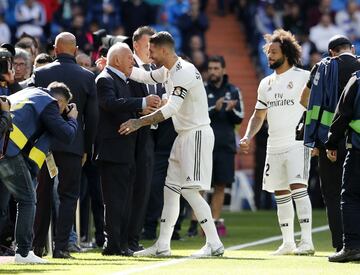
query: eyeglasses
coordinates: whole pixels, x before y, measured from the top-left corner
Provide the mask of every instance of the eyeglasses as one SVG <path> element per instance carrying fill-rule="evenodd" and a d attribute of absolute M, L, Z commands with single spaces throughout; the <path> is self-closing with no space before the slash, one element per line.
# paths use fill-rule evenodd
<path fill-rule="evenodd" d="M 26 63 L 15 63 L 14 61 L 13 65 L 14 67 L 18 67 L 21 68 L 25 67 Z"/>

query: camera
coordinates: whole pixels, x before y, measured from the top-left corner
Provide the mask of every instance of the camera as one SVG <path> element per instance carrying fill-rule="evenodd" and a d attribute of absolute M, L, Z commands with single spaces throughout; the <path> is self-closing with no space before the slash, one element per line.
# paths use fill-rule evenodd
<path fill-rule="evenodd" d="M 8 73 L 9 70 L 11 70 L 12 64 L 12 57 L 11 53 L 7 50 L 2 48 L 0 48 L 0 74 L 4 74 Z"/>
<path fill-rule="evenodd" d="M 2 75 L 8 73 L 12 68 L 12 59 L 15 55 L 15 49 L 12 45 L 5 43 L 0 46 L 0 80 L 4 80 L 3 79 Z"/>
<path fill-rule="evenodd" d="M 100 55 L 105 56 L 106 56 L 108 49 L 113 45 L 118 42 L 122 42 L 128 44 L 131 50 L 132 50 L 132 40 L 130 37 L 119 35 L 118 36 L 108 35 L 105 29 L 101 29 L 93 33 L 92 33 L 94 44 L 93 42 L 94 50 L 97 51 L 100 49 Z"/>

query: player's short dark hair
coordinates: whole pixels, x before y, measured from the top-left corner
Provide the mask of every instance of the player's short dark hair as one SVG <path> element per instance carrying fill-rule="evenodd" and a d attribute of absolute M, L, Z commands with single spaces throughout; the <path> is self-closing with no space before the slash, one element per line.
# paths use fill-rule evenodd
<path fill-rule="evenodd" d="M 67 85 L 61 82 L 53 81 L 55 82 L 50 83 L 47 88 L 49 91 L 50 95 L 54 96 L 57 95 L 63 96 L 68 102 L 72 99 L 72 94 L 70 91 L 70 90 Z"/>
<path fill-rule="evenodd" d="M 167 46 L 172 48 L 173 50 L 175 46 L 175 44 L 174 39 L 170 33 L 165 31 L 161 31 L 161 32 L 156 33 L 150 37 L 150 43 L 155 45 L 158 46 Z"/>
<path fill-rule="evenodd" d="M 36 65 L 37 64 L 45 64 L 53 62 L 53 58 L 48 54 L 44 53 L 41 53 L 37 55 L 34 61 Z"/>
<path fill-rule="evenodd" d="M 147 35 L 151 36 L 155 34 L 156 32 L 152 27 L 146 26 L 142 26 L 135 30 L 134 34 L 133 32 L 132 41 L 134 42 L 140 40 L 143 35 Z"/>
<path fill-rule="evenodd" d="M 207 61 L 208 65 L 211 61 L 212 62 L 220 63 L 222 68 L 225 68 L 226 65 L 224 57 L 220 55 L 212 55 L 214 56 L 210 56 L 208 59 L 208 63 Z"/>
<path fill-rule="evenodd" d="M 266 43 L 263 47 L 264 53 L 267 54 L 269 48 L 271 43 L 279 42 L 282 52 L 287 58 L 290 66 L 295 65 L 301 65 L 301 47 L 297 41 L 295 37 L 290 31 L 286 31 L 282 29 L 277 29 L 271 34 L 265 34 L 264 37 Z"/>

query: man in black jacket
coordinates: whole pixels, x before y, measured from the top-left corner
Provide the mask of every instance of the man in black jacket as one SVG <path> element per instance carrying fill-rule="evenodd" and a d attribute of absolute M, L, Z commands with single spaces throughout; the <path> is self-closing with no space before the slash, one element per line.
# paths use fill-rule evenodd
<path fill-rule="evenodd" d="M 234 129 L 236 125 L 241 123 L 244 117 L 242 96 L 238 88 L 229 83 L 225 67 L 225 59 L 221 56 L 211 56 L 208 61 L 208 67 L 209 81 L 205 88 L 207 92 L 209 108 L 209 114 L 211 121 L 211 126 L 214 132 L 215 138 L 215 142 L 213 154 L 213 172 L 212 183 L 214 187 L 214 191 L 211 202 L 212 214 L 220 237 L 226 235 L 226 229 L 223 223 L 220 219 L 224 200 L 224 191 L 226 186 L 234 181 L 235 158 L 236 148 L 235 132 Z"/>
<path fill-rule="evenodd" d="M 79 115 L 77 119 L 79 125 L 75 139 L 72 144 L 67 145 L 60 141 L 53 141 L 51 148 L 54 154 L 55 161 L 59 170 L 59 184 L 58 191 L 60 200 L 59 213 L 56 225 L 56 230 L 55 247 L 53 255 L 54 258 L 71 258 L 67 248 L 70 232 L 73 224 L 77 200 L 79 196 L 81 171 L 82 164 L 86 159 L 86 155 L 92 153 L 92 147 L 96 134 L 98 118 L 98 111 L 95 82 L 95 77 L 93 73 L 76 64 L 75 57 L 77 48 L 75 35 L 67 32 L 63 32 L 58 35 L 55 40 L 55 46 L 56 60 L 53 62 L 34 71 L 30 85 L 34 85 L 40 87 L 46 87 L 51 81 L 60 81 L 65 83 L 70 89 L 73 95 L 72 101 L 78 106 Z M 40 181 L 38 189 L 38 208 L 34 230 L 35 234 L 34 244 L 35 252 L 42 256 L 42 251 L 45 244 L 50 218 L 52 183 L 52 179 L 46 173 L 40 175 Z"/>
<path fill-rule="evenodd" d="M 132 93 L 129 87 L 127 79 L 131 73 L 134 62 L 130 48 L 125 43 L 117 43 L 109 49 L 107 56 L 107 64 L 105 68 L 96 79 L 96 83 L 100 109 L 100 122 L 101 128 L 98 133 L 99 137 L 97 161 L 98 160 L 100 164 L 100 174 L 103 191 L 103 196 L 106 210 L 105 217 L 107 240 L 103 251 L 103 255 L 124 255 L 128 256 L 132 255 L 132 251 L 128 247 L 128 225 L 131 211 L 133 186 L 135 178 L 135 153 L 137 133 L 125 136 L 118 133 L 119 126 L 124 122 L 131 118 L 135 118 L 137 112 L 142 112 L 146 107 L 157 107 L 160 103 L 160 97 L 153 95 L 140 98 L 136 97 L 132 97 Z"/>
<path fill-rule="evenodd" d="M 131 215 L 129 225 L 129 248 L 134 251 L 142 250 L 143 246 L 139 246 L 139 241 L 144 222 L 151 186 L 151 180 L 154 162 L 154 145 L 153 134 L 154 130 L 157 126 L 152 125 L 152 126 L 143 127 L 137 132 L 136 149 L 136 154 L 135 158 L 136 164 L 136 174 L 132 200 Z M 135 66 L 148 71 L 155 69 L 155 65 L 152 64 L 149 56 L 149 42 L 150 36 L 156 32 L 148 26 L 144 26 L 139 28 L 134 32 L 132 40 L 133 42 Z M 145 97 L 149 95 L 160 95 L 162 88 L 162 84 L 152 85 L 148 85 L 132 81 L 129 84 L 133 96 L 140 97 Z M 148 107 L 145 110 L 138 114 L 139 117 L 150 113 L 157 108 Z"/>
<path fill-rule="evenodd" d="M 359 182 L 360 178 L 360 134 L 359 119 L 360 115 L 359 84 L 360 71 L 356 71 L 349 80 L 339 100 L 333 120 L 329 131 L 328 140 L 325 144 L 327 156 L 331 162 L 335 162 L 337 158 L 337 151 L 341 140 L 346 136 L 346 146 L 347 152 L 343 168 L 343 172 L 341 197 L 341 208 L 343 231 L 343 246 L 342 250 L 332 255 L 327 259 L 331 262 L 341 262 L 360 261 L 360 186 Z"/>

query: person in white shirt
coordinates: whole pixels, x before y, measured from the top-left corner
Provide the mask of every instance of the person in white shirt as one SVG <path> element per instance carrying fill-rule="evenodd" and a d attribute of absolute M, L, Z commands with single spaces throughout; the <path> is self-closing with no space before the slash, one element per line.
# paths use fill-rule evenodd
<path fill-rule="evenodd" d="M 198 191 L 210 189 L 212 170 L 212 152 L 214 144 L 214 135 L 210 123 L 206 91 L 200 74 L 193 64 L 185 61 L 176 55 L 174 48 L 174 40 L 168 32 L 159 32 L 150 37 L 150 56 L 153 61 L 160 69 L 149 72 L 140 69 L 134 68 L 130 77 L 134 80 L 146 83 L 164 83 L 165 89 L 168 94 L 168 101 L 156 112 L 138 119 L 132 119 L 122 124 L 119 130 L 119 134 L 129 134 L 144 126 L 160 122 L 171 117 L 173 121 L 175 129 L 178 134 L 171 151 L 164 192 L 164 205 L 160 222 L 160 235 L 155 244 L 149 248 L 141 251 L 135 252 L 133 256 L 167 256 L 171 255 L 170 242 L 175 223 L 179 214 L 179 200 L 181 195 L 189 202 L 206 236 L 206 244 L 197 252 L 191 255 L 195 257 L 222 256 L 224 252 L 224 247 L 217 233 L 209 205 Z"/>
<path fill-rule="evenodd" d="M 283 238 L 283 243 L 272 255 L 298 254 L 303 255 L 314 255 L 314 249 L 311 232 L 312 209 L 307 190 L 310 154 L 307 148 L 303 146 L 302 141 L 295 140 L 295 129 L 305 109 L 299 102 L 301 94 L 309 76 L 309 72 L 298 68 L 301 58 L 301 48 L 293 35 L 289 32 L 280 29 L 264 36 L 266 43 L 263 50 L 267 55 L 269 67 L 275 71 L 260 82 L 258 89 L 258 98 L 253 115 L 250 119 L 245 135 L 240 141 L 240 149 L 247 154 L 250 148 L 250 141 L 260 129 L 266 116 L 269 126 L 269 136 L 267 146 L 267 154 L 264 172 L 263 189 L 269 192 L 274 192 L 277 205 L 278 218 Z M 294 211 L 292 199 L 294 199 L 298 218 L 301 228 L 301 241 L 296 248 L 294 237 Z"/>

